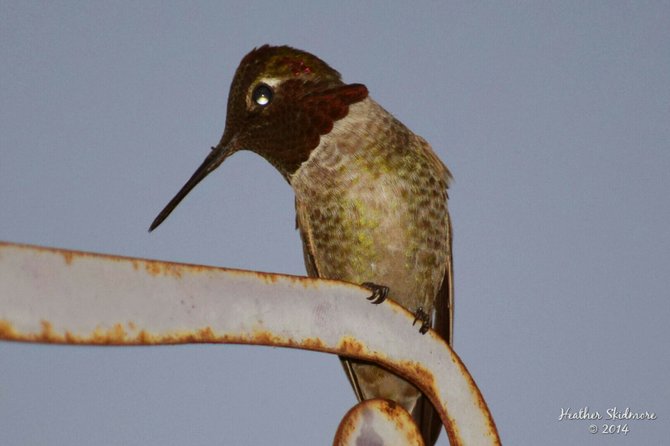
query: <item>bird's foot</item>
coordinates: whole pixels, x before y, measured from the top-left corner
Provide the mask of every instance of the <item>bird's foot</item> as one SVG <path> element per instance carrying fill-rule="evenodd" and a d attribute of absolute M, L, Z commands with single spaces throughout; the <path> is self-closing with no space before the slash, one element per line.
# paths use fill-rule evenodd
<path fill-rule="evenodd" d="M 372 291 L 372 294 L 366 299 L 372 302 L 371 303 L 375 304 L 379 304 L 386 300 L 389 291 L 388 287 L 376 284 L 371 282 L 366 282 L 362 284 L 362 286 Z"/>
<path fill-rule="evenodd" d="M 425 334 L 429 330 L 430 326 L 430 316 L 426 313 L 422 307 L 418 307 L 414 314 L 415 318 L 413 323 L 413 327 L 419 320 L 421 323 L 419 330 L 420 334 Z"/>

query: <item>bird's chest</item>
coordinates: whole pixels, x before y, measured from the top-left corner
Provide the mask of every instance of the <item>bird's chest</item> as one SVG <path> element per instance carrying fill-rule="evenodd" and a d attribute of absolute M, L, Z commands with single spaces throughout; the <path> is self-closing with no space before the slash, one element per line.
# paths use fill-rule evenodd
<path fill-rule="evenodd" d="M 448 250 L 448 216 L 446 206 L 446 177 L 427 154 L 431 149 L 372 101 L 367 99 L 350 107 L 349 115 L 336 123 L 332 131 L 322 136 L 319 145 L 289 179 L 296 196 L 297 221 L 305 249 L 306 259 L 310 274 L 357 283 L 372 282 L 389 286 L 392 298 L 409 308 L 416 308 L 419 304 L 430 311 L 435 294 L 443 278 Z"/>
<path fill-rule="evenodd" d="M 291 183 L 296 195 L 297 218 L 303 240 L 314 259 L 320 276 L 358 282 L 387 280 L 394 275 L 406 276 L 408 272 L 406 257 L 414 242 L 407 226 L 411 224 L 410 205 L 407 192 L 412 187 L 392 172 L 392 156 L 388 153 L 384 154 L 384 148 L 371 144 L 355 147 L 345 141 L 330 141 L 326 139 L 324 146 L 296 172 Z"/>

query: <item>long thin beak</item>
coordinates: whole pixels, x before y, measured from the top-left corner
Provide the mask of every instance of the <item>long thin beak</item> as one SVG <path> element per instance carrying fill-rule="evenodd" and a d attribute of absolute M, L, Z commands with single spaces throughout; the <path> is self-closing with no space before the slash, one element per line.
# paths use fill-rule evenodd
<path fill-rule="evenodd" d="M 216 147 L 213 147 L 211 151 L 204 161 L 186 183 L 165 207 L 155 219 L 149 229 L 149 233 L 157 227 L 164 221 L 183 199 L 194 187 L 210 173 L 216 169 L 223 161 L 235 151 L 233 148 L 234 144 L 228 143 L 227 145 L 220 144 Z"/>

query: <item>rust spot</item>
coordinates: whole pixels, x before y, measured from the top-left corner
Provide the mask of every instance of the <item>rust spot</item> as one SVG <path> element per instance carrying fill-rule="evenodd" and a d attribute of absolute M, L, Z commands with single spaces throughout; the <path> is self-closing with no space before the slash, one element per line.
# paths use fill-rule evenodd
<path fill-rule="evenodd" d="M 127 336 L 124 328 L 122 324 L 116 323 L 110 328 L 106 330 L 98 329 L 94 332 L 94 341 L 99 340 L 101 344 L 121 344 L 126 342 Z"/>
<path fill-rule="evenodd" d="M 5 320 L 0 320 L 0 339 L 11 340 L 17 340 L 19 337 L 18 333 L 10 322 Z"/>
<path fill-rule="evenodd" d="M 356 430 L 356 426 L 359 424 L 359 420 L 362 414 L 361 413 L 360 404 L 353 407 L 345 414 L 338 427 L 333 444 L 333 446 L 341 446 L 348 445 L 353 443 L 352 438 Z"/>
<path fill-rule="evenodd" d="M 320 338 L 316 337 L 317 338 L 308 338 L 304 340 L 301 344 L 303 347 L 312 350 L 324 351 L 326 348 L 325 344 L 323 342 Z"/>
<path fill-rule="evenodd" d="M 197 332 L 197 337 L 199 342 L 213 342 L 217 340 L 217 338 L 214 332 L 211 327 L 204 327 L 206 328 L 199 329 Z"/>
<path fill-rule="evenodd" d="M 55 333 L 51 341 L 54 342 L 72 344 L 84 344 L 107 345 L 119 345 L 132 344 L 134 343 L 124 328 L 122 324 L 117 323 L 108 328 L 97 327 L 89 336 L 83 336 L 77 335 L 67 330 L 64 335 L 59 335 Z"/>
<path fill-rule="evenodd" d="M 154 334 L 142 329 L 135 338 L 128 343 L 143 345 L 166 345 L 173 344 L 196 343 L 207 343 L 222 342 L 222 338 L 216 335 L 211 327 L 204 327 L 194 331 L 175 332 L 166 334 Z"/>
<path fill-rule="evenodd" d="M 265 345 L 274 345 L 278 344 L 283 345 L 291 345 L 295 343 L 291 340 L 282 338 L 268 331 L 255 331 L 251 336 L 251 340 L 254 342 Z"/>
<path fill-rule="evenodd" d="M 255 275 L 258 278 L 264 281 L 265 283 L 270 284 L 276 283 L 278 278 L 275 276 L 271 274 L 260 272 L 256 272 Z"/>
<path fill-rule="evenodd" d="M 337 345 L 337 349 L 341 349 L 353 355 L 357 355 L 366 353 L 367 349 L 365 345 L 359 342 L 354 338 L 347 336 L 343 336 L 340 340 Z"/>
<path fill-rule="evenodd" d="M 220 342 L 224 343 L 235 344 L 245 344 L 250 342 L 246 339 L 236 335 L 225 335 L 220 338 Z"/>
<path fill-rule="evenodd" d="M 402 365 L 411 371 L 412 375 L 423 385 L 430 388 L 434 388 L 435 383 L 433 374 L 419 363 L 412 361 L 401 362 Z"/>
<path fill-rule="evenodd" d="M 41 324 L 42 328 L 40 333 L 24 334 L 19 331 L 8 321 L 4 320 L 0 320 L 0 339 L 15 341 L 32 342 L 62 342 L 61 337 L 59 338 L 54 331 L 51 324 L 47 321 L 42 321 Z"/>
<path fill-rule="evenodd" d="M 78 343 L 78 338 L 73 334 L 69 331 L 66 331 L 65 336 L 65 342 L 68 344 L 74 344 Z"/>
<path fill-rule="evenodd" d="M 43 320 L 41 321 L 42 331 L 39 339 L 46 342 L 59 342 L 62 338 L 57 335 L 54 330 L 52 325 L 49 321 Z"/>
<path fill-rule="evenodd" d="M 338 428 L 333 445 L 340 446 L 358 444 L 362 441 L 372 439 L 370 435 L 377 437 L 377 433 L 385 432 L 388 440 L 388 424 L 393 425 L 395 433 L 399 435 L 392 444 L 404 444 L 418 446 L 425 446 L 418 428 L 407 411 L 396 403 L 388 400 L 378 398 L 364 401 L 351 408 L 343 418 Z"/>
<path fill-rule="evenodd" d="M 145 264 L 145 269 L 150 275 L 155 276 L 163 275 L 172 277 L 181 278 L 182 274 L 181 268 L 174 263 L 162 262 L 147 261 Z"/>
<path fill-rule="evenodd" d="M 140 344 L 151 344 L 155 342 L 152 342 L 152 338 L 153 339 L 151 334 L 145 330 L 141 330 L 138 334 L 136 339 L 137 339 Z"/>
<path fill-rule="evenodd" d="M 393 418 L 398 411 L 397 408 L 398 405 L 394 401 L 382 399 L 375 399 L 380 402 L 378 405 L 379 409 L 382 413 L 386 414 L 389 419 Z"/>
<path fill-rule="evenodd" d="M 61 254 L 64 260 L 67 265 L 71 265 L 73 260 L 74 254 L 73 252 L 69 251 L 61 251 Z"/>
<path fill-rule="evenodd" d="M 408 444 L 419 445 L 424 445 L 423 437 L 421 435 L 417 426 L 408 412 L 401 406 L 393 401 L 384 399 L 374 399 L 375 406 L 390 422 L 394 423 L 397 431 L 405 433 L 409 442 Z"/>
<path fill-rule="evenodd" d="M 0 320 L 0 339 L 28 342 L 37 342 L 76 345 L 144 345 L 219 342 L 226 342 L 221 336 L 217 336 L 210 327 L 205 327 L 192 332 L 188 331 L 164 334 L 154 334 L 142 329 L 133 336 L 125 329 L 123 324 L 117 323 L 108 328 L 98 327 L 87 335 L 79 335 L 67 330 L 62 334 L 57 332 L 49 321 L 41 320 L 41 331 L 37 333 L 20 333 L 8 321 Z M 136 331 L 136 325 L 130 321 L 127 325 L 131 327 L 131 331 Z M 227 342 L 241 343 L 239 339 L 231 339 Z"/>

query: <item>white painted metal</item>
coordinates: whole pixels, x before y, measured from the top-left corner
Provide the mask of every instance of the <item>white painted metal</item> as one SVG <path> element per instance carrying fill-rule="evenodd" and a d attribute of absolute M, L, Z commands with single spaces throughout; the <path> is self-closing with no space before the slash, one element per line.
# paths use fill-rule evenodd
<path fill-rule="evenodd" d="M 102 255 L 5 243 L 0 243 L 0 339 L 34 342 L 101 344 L 160 344 L 206 342 L 260 344 L 310 349 L 374 361 L 408 378 L 428 395 L 441 413 L 452 445 L 500 445 L 494 423 L 475 383 L 460 360 L 441 338 L 431 331 L 422 336 L 412 322 L 414 316 L 390 300 L 376 306 L 367 301 L 369 290 L 341 282 Z"/>

